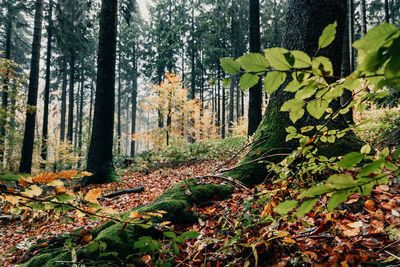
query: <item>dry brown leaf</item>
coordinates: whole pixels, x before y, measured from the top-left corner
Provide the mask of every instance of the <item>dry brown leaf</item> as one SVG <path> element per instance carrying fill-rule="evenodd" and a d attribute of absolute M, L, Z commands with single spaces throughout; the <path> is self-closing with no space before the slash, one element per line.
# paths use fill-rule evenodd
<path fill-rule="evenodd" d="M 32 178 L 33 183 L 50 183 L 59 177 L 54 173 L 42 173 Z"/>
<path fill-rule="evenodd" d="M 65 170 L 67 171 L 62 171 L 58 173 L 57 174 L 58 177 L 64 179 L 74 178 L 79 172 L 80 171 L 74 170 Z"/>
<path fill-rule="evenodd" d="M 365 208 L 369 211 L 374 211 L 376 209 L 375 206 L 375 202 L 372 200 L 371 199 L 367 200 L 364 204 Z"/>
<path fill-rule="evenodd" d="M 134 211 L 130 213 L 129 217 L 133 219 L 138 219 L 142 217 L 142 216 L 139 212 L 135 211 Z"/>
<path fill-rule="evenodd" d="M 56 195 L 65 194 L 67 192 L 67 188 L 65 186 L 61 185 L 62 186 L 56 186 L 55 190 L 56 194 Z"/>
<path fill-rule="evenodd" d="M 99 188 L 94 188 L 96 189 L 92 189 L 86 194 L 85 199 L 87 201 L 92 203 L 99 204 L 98 200 L 97 200 L 101 195 L 101 189 Z"/>
<path fill-rule="evenodd" d="M 19 179 L 19 184 L 24 187 L 27 187 L 29 184 L 26 180 L 22 179 Z"/>
<path fill-rule="evenodd" d="M 81 242 L 82 243 L 88 243 L 92 241 L 93 240 L 93 236 L 91 234 L 87 234 L 83 236 Z"/>
<path fill-rule="evenodd" d="M 91 176 L 94 175 L 90 172 L 85 171 L 81 171 L 80 174 L 83 176 Z"/>

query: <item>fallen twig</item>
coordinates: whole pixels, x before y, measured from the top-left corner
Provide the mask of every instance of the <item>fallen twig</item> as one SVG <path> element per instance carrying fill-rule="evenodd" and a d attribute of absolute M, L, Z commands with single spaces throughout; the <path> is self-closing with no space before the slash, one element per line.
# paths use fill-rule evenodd
<path fill-rule="evenodd" d="M 109 194 L 104 196 L 99 197 L 101 198 L 113 198 L 120 195 L 127 194 L 136 193 L 140 193 L 144 191 L 144 187 L 142 186 L 140 187 L 134 188 L 132 189 L 120 190 Z"/>

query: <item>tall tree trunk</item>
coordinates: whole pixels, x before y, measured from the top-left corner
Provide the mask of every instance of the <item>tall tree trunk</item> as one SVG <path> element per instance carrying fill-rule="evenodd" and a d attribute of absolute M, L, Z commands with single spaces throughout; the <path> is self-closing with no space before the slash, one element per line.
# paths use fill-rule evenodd
<path fill-rule="evenodd" d="M 321 50 L 317 55 L 327 57 L 332 61 L 334 72 L 334 76 L 340 76 L 342 55 L 342 51 L 344 30 L 344 23 L 346 16 L 346 4 L 347 0 L 313 0 L 308 1 L 298 0 L 289 0 L 286 18 L 286 24 L 283 39 L 283 47 L 290 50 L 301 50 L 313 56 L 318 49 L 318 40 L 321 33 L 326 26 L 331 23 L 338 21 L 336 40 L 329 46 Z M 285 152 L 290 151 L 298 146 L 297 142 L 286 142 L 286 133 L 285 128 L 292 125 L 287 113 L 280 112 L 280 108 L 285 101 L 292 98 L 293 94 L 282 90 L 278 90 L 272 94 L 263 119 L 255 135 L 255 144 L 252 148 L 252 152 L 241 162 L 257 161 L 258 155 L 268 154 L 271 149 L 276 153 Z M 342 155 L 351 151 L 359 151 L 362 144 L 352 132 L 344 137 L 339 139 L 333 144 L 319 147 L 319 152 L 328 156 L 335 156 Z M 240 179 L 243 183 L 252 184 L 263 182 L 267 174 L 264 163 L 254 163 L 243 166 L 230 175 Z M 299 128 L 307 125 L 322 124 L 325 122 L 318 122 L 314 120 L 306 113 L 304 118 L 295 124 Z M 348 127 L 347 123 L 340 117 L 328 124 L 328 127 L 333 128 L 342 129 Z"/>
<path fill-rule="evenodd" d="M 44 105 L 42 135 L 41 158 L 42 156 L 43 162 L 47 160 L 48 147 L 47 143 L 48 135 L 48 126 L 49 106 L 50 84 L 50 74 L 51 76 L 50 69 L 51 65 L 52 47 L 53 24 L 52 21 L 53 1 L 51 0 L 49 2 L 48 26 L 47 54 L 46 65 L 46 76 L 44 92 Z M 45 164 L 42 164 L 41 167 L 45 169 Z"/>
<path fill-rule="evenodd" d="M 78 143 L 77 141 L 78 155 L 80 157 L 82 157 L 82 149 L 83 121 L 83 115 L 84 95 L 84 70 L 83 72 L 84 64 L 84 60 L 82 60 L 81 71 L 81 83 L 79 95 L 79 101 L 78 120 L 79 127 L 76 129 L 78 133 Z M 79 159 L 78 164 L 78 168 L 82 167 L 81 166 L 82 161 L 83 160 Z"/>
<path fill-rule="evenodd" d="M 67 64 L 65 56 L 64 55 L 62 67 L 63 77 L 62 84 L 61 103 L 61 107 L 60 130 L 60 140 L 64 142 L 65 136 L 66 116 L 66 104 L 67 98 L 66 100 L 67 94 Z"/>
<path fill-rule="evenodd" d="M 67 139 L 72 145 L 73 137 L 73 125 L 74 95 L 75 72 L 75 52 L 71 50 L 70 57 L 70 70 L 69 91 L 69 98 L 68 117 L 67 138 Z"/>
<path fill-rule="evenodd" d="M 39 80 L 40 56 L 41 40 L 41 36 L 43 15 L 43 0 L 36 0 L 35 5 L 34 30 L 32 46 L 32 52 L 30 72 L 29 80 L 28 99 L 27 104 L 34 109 L 27 110 L 26 115 L 24 135 L 21 159 L 19 171 L 22 173 L 31 173 L 34 139 L 35 124 L 37 100 Z"/>
<path fill-rule="evenodd" d="M 196 76 L 195 67 L 195 51 L 194 38 L 195 40 L 194 33 L 195 29 L 194 8 L 194 1 L 192 0 L 191 3 L 192 7 L 191 16 L 191 45 L 190 43 L 191 51 L 191 86 L 190 97 L 191 99 L 195 99 L 195 94 L 196 90 L 195 85 Z"/>
<path fill-rule="evenodd" d="M 352 54 L 352 47 L 351 42 L 352 38 L 351 33 L 351 9 L 352 11 L 351 4 L 352 0 L 348 0 L 348 10 L 345 22 L 343 41 L 342 58 L 342 65 L 341 76 L 346 77 L 352 73 L 352 62 L 351 58 Z M 348 105 L 352 98 L 352 92 L 345 90 L 343 94 L 340 99 L 340 105 L 344 107 Z M 354 123 L 353 119 L 352 109 L 343 116 L 348 122 L 352 124 Z"/>
<path fill-rule="evenodd" d="M 222 122 L 221 129 L 221 138 L 223 139 L 225 138 L 226 120 L 226 92 L 225 88 L 221 86 L 222 93 L 222 97 L 221 118 L 222 119 L 221 122 Z"/>
<path fill-rule="evenodd" d="M 0 122 L 0 167 L 2 167 L 5 151 L 5 140 L 6 136 L 7 118 L 8 101 L 9 93 L 9 76 L 10 72 L 7 68 L 5 75 L 3 90 L 2 99 L 2 106 L 4 114 L 3 118 Z M 5 59 L 11 60 L 11 39 L 12 35 L 13 19 L 12 14 L 9 9 L 7 14 L 6 37 Z"/>
<path fill-rule="evenodd" d="M 118 89 L 117 108 L 117 153 L 118 155 L 121 154 L 121 52 L 119 49 L 118 58 Z"/>
<path fill-rule="evenodd" d="M 360 0 L 361 12 L 361 28 L 362 36 L 366 36 L 365 35 L 367 31 L 367 26 L 366 9 L 366 0 Z"/>
<path fill-rule="evenodd" d="M 221 77 L 221 73 L 219 65 L 218 64 L 217 76 L 217 80 L 218 80 L 217 84 L 216 101 L 217 116 L 217 120 L 216 125 L 218 129 L 219 127 L 219 134 L 221 134 L 221 128 L 220 130 L 221 124 L 221 83 L 220 81 Z"/>
<path fill-rule="evenodd" d="M 234 120 L 234 90 L 235 92 L 234 82 L 232 81 L 230 86 L 229 95 L 229 120 L 228 124 L 229 132 L 231 133 Z M 234 8 L 235 6 L 232 0 L 231 7 L 231 53 L 232 57 L 236 57 L 235 48 L 235 33 L 236 29 L 235 24 L 235 17 L 236 13 Z"/>
<path fill-rule="evenodd" d="M 348 10 L 349 16 L 349 21 L 348 19 L 349 27 L 349 50 L 350 56 L 349 54 L 350 66 L 350 72 L 353 72 L 355 69 L 355 51 L 352 45 L 354 41 L 354 27 L 355 15 L 354 0 L 349 0 L 349 7 L 348 5 L 349 11 Z"/>
<path fill-rule="evenodd" d="M 131 101 L 132 105 L 131 124 L 131 133 L 132 135 L 136 133 L 136 127 L 137 107 L 137 89 L 138 91 L 137 84 L 137 53 L 136 49 L 137 43 L 136 40 L 133 46 L 133 64 L 134 70 L 132 82 L 132 96 Z M 130 154 L 133 159 L 135 156 L 135 140 L 132 139 L 132 136 L 130 144 L 131 148 L 131 152 Z"/>
<path fill-rule="evenodd" d="M 84 184 L 95 183 L 103 183 L 109 181 L 114 174 L 113 159 L 112 151 L 113 145 L 114 112 L 115 86 L 116 41 L 117 27 L 117 0 L 102 0 L 100 19 L 100 32 L 99 37 L 98 60 L 96 88 L 95 104 L 92 135 L 89 150 L 87 162 L 87 170 L 95 174 L 84 181 Z"/>
<path fill-rule="evenodd" d="M 261 121 L 262 117 L 261 109 L 262 107 L 262 85 L 260 80 L 258 84 L 253 87 L 249 89 L 249 97 L 248 120 L 248 136 L 253 135 Z M 249 0 L 249 37 L 250 53 L 256 53 L 260 52 L 261 48 L 260 37 L 260 15 L 259 0 Z"/>
<path fill-rule="evenodd" d="M 385 16 L 385 21 L 386 23 L 390 23 L 390 19 L 389 6 L 389 0 L 385 0 L 384 2 Z"/>
<path fill-rule="evenodd" d="M 90 96 L 89 111 L 89 126 L 88 128 L 91 134 L 92 127 L 92 123 L 93 121 L 92 117 L 94 101 L 94 97 L 95 89 L 93 83 L 93 79 L 91 82 Z"/>

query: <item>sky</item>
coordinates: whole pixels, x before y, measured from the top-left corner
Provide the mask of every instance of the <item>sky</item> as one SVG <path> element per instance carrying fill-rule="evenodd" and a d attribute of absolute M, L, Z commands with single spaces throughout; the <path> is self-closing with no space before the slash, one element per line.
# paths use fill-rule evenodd
<path fill-rule="evenodd" d="M 138 6 L 139 4 L 139 9 L 141 14 L 144 19 L 148 20 L 149 14 L 147 8 L 147 3 L 152 1 L 150 0 L 137 0 Z"/>

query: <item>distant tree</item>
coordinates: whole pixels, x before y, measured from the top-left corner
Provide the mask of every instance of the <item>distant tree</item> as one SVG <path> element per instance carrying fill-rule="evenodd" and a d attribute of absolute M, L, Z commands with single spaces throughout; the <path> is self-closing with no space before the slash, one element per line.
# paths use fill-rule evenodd
<path fill-rule="evenodd" d="M 32 49 L 31 64 L 29 80 L 28 99 L 27 104 L 29 105 L 26 114 L 25 126 L 21 160 L 20 165 L 19 171 L 22 173 L 31 173 L 34 138 L 35 124 L 36 114 L 36 110 L 38 90 L 40 59 L 41 37 L 43 15 L 43 0 L 36 0 L 35 5 L 34 31 L 33 36 Z"/>
<path fill-rule="evenodd" d="M 112 151 L 113 147 L 114 111 L 115 81 L 116 46 L 117 24 L 117 0 L 102 0 L 100 19 L 99 46 L 98 50 L 97 73 L 95 103 L 93 125 L 90 145 L 89 149 L 86 169 L 94 174 L 83 182 L 84 184 L 97 183 L 103 183 L 109 181 L 114 172 Z"/>
<path fill-rule="evenodd" d="M 53 25 L 52 21 L 53 9 L 53 1 L 51 0 L 49 2 L 48 20 L 47 37 L 47 48 L 46 69 L 46 73 L 44 93 L 44 107 L 43 118 L 42 133 L 41 156 L 44 161 L 47 159 L 48 147 L 47 143 L 48 135 L 49 104 L 50 96 L 50 77 L 51 73 L 50 72 L 52 52 Z M 45 167 L 44 163 L 41 167 Z"/>

